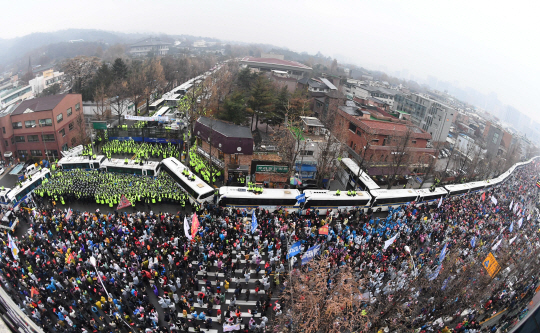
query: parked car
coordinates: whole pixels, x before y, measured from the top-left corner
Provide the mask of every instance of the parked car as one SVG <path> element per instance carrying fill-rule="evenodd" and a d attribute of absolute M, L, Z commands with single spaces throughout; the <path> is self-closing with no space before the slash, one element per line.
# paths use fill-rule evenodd
<path fill-rule="evenodd" d="M 1 175 L 5 172 L 5 168 L 4 167 L 0 167 L 0 175 Z"/>

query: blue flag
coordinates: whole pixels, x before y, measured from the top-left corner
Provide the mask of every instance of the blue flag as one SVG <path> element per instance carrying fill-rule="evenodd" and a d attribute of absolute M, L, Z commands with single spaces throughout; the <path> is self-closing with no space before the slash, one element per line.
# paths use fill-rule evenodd
<path fill-rule="evenodd" d="M 437 278 L 439 274 L 442 267 L 442 265 L 439 265 L 435 270 L 433 273 L 428 275 L 428 280 L 431 281 Z"/>
<path fill-rule="evenodd" d="M 297 202 L 300 203 L 305 202 L 306 200 L 306 195 L 303 193 L 299 195 L 296 198 Z"/>
<path fill-rule="evenodd" d="M 513 232 L 513 227 L 514 223 L 512 220 L 511 226 L 509 228 L 509 232 Z"/>
<path fill-rule="evenodd" d="M 319 253 L 321 244 L 318 244 L 308 249 L 304 255 L 303 254 L 301 258 L 302 260 L 302 266 L 311 260 Z"/>
<path fill-rule="evenodd" d="M 293 256 L 300 253 L 301 249 L 301 241 L 298 241 L 290 246 L 288 250 L 288 253 L 286 258 L 288 259 Z"/>
<path fill-rule="evenodd" d="M 254 233 L 258 225 L 257 219 L 255 215 L 255 209 L 253 209 L 252 214 L 251 231 L 251 233 Z"/>
<path fill-rule="evenodd" d="M 446 243 L 443 248 L 440 255 L 439 260 L 440 263 L 442 263 L 446 255 L 447 251 L 447 243 Z"/>
<path fill-rule="evenodd" d="M 473 249 L 475 246 L 476 240 L 476 236 L 473 236 L 472 240 L 471 238 L 471 245 Z"/>

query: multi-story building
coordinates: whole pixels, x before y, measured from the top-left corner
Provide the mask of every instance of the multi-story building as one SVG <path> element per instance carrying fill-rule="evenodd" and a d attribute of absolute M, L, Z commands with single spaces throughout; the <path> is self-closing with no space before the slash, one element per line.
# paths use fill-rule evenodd
<path fill-rule="evenodd" d="M 250 175 L 251 162 L 253 158 L 254 144 L 254 140 L 250 128 L 233 124 L 207 117 L 201 117 L 195 122 L 194 133 L 197 138 L 198 146 L 198 153 L 210 160 L 218 168 L 223 170 L 224 179 L 234 184 L 238 178 Z"/>
<path fill-rule="evenodd" d="M 423 95 L 415 94 L 405 95 L 397 94 L 392 109 L 396 111 L 403 111 L 410 114 L 412 123 L 421 128 L 432 136 L 432 140 L 436 142 L 445 142 L 453 120 L 457 110 L 447 105 Z"/>
<path fill-rule="evenodd" d="M 37 158 L 54 158 L 60 156 L 60 151 L 68 149 L 81 143 L 82 138 L 81 131 L 84 131 L 84 117 L 82 109 L 82 96 L 78 94 L 61 94 L 37 98 L 24 101 L 15 108 L 11 108 L 11 112 L 0 114 L 1 139 L 0 148 L 3 157 L 8 152 L 12 152 L 14 157 L 24 160 L 30 157 Z"/>
<path fill-rule="evenodd" d="M 130 45 L 129 53 L 134 57 L 146 57 L 149 53 L 153 53 L 156 55 L 167 55 L 169 50 L 171 43 L 163 42 L 158 38 L 150 37 Z"/>
<path fill-rule="evenodd" d="M 388 104 L 390 106 L 394 105 L 395 96 L 399 94 L 398 90 L 389 89 L 384 87 L 364 85 L 359 85 L 357 80 L 348 80 L 342 87 L 342 92 L 347 96 L 352 99 L 356 97 L 362 99 L 375 98 L 378 100 Z"/>
<path fill-rule="evenodd" d="M 240 60 L 240 64 L 245 67 L 249 68 L 256 72 L 270 72 L 273 70 L 284 71 L 288 73 L 291 77 L 298 79 L 308 75 L 308 74 L 312 72 L 312 68 L 310 67 L 294 61 L 279 59 L 282 57 L 274 58 L 270 58 L 274 55 L 264 55 L 270 57 L 263 58 L 249 57 L 245 57 Z"/>
<path fill-rule="evenodd" d="M 404 153 L 401 151 L 397 151 L 396 143 L 403 139 L 407 138 L 411 141 L 405 144 L 407 152 L 410 156 L 410 160 L 414 163 L 418 162 L 423 155 L 436 155 L 436 150 L 431 148 L 427 148 L 428 141 L 431 140 L 431 135 L 425 131 L 413 125 L 409 122 L 399 121 L 392 122 L 388 121 L 372 120 L 369 112 L 360 110 L 359 108 L 350 106 L 341 106 L 338 110 L 334 129 L 335 133 L 341 133 L 341 137 L 344 144 L 348 147 L 348 151 L 353 158 L 361 161 L 362 155 L 371 162 L 377 164 L 384 164 L 388 162 L 392 154 Z"/>
<path fill-rule="evenodd" d="M 495 156 L 499 155 L 499 150 L 501 143 L 502 138 L 503 140 L 504 131 L 499 127 L 495 125 L 488 121 L 484 129 L 483 136 L 487 151 L 487 156 Z"/>
<path fill-rule="evenodd" d="M 29 85 L 32 86 L 32 89 L 35 95 L 39 95 L 43 90 L 55 84 L 61 84 L 63 80 L 64 76 L 63 72 L 56 72 L 51 69 L 50 70 L 44 71 L 42 76 L 35 77 L 35 78 L 29 81 Z"/>
<path fill-rule="evenodd" d="M 34 96 L 32 86 L 28 85 L 26 86 L 20 86 L 16 87 L 0 92 L 0 110 L 8 106 L 24 100 L 30 98 Z"/>

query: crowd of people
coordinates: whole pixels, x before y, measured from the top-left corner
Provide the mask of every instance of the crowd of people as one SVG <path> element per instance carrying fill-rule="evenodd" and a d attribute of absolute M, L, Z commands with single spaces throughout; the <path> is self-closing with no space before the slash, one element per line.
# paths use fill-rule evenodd
<path fill-rule="evenodd" d="M 189 201 L 186 193 L 167 173 L 163 172 L 156 177 L 150 177 L 138 175 L 109 173 L 99 170 L 71 169 L 73 170 L 60 170 L 53 172 L 51 178 L 34 191 L 41 198 L 50 198 L 55 202 L 63 205 L 76 201 L 89 202 L 116 207 L 123 196 L 129 200 L 134 207 L 137 203 L 154 204 L 163 202 L 170 203 L 176 203 L 183 207 L 189 206 Z"/>
<path fill-rule="evenodd" d="M 539 169 L 536 162 L 514 172 L 504 184 L 489 190 L 441 200 L 430 206 L 413 203 L 390 210 L 386 218 L 376 218 L 371 210 L 333 211 L 321 216 L 315 211 L 290 212 L 283 210 L 255 209 L 258 224 L 253 231 L 246 210 L 219 207 L 210 203 L 202 207 L 198 219 L 200 226 L 192 240 L 188 239 L 187 224 L 192 215 L 183 209 L 176 214 L 147 212 L 127 213 L 73 212 L 50 207 L 48 198 L 56 199 L 61 196 L 74 200 L 116 201 L 122 195 L 137 200 L 154 198 L 176 187 L 172 181 L 159 176 L 157 182 L 150 178 L 83 171 L 60 171 L 47 183 L 36 189 L 34 197 L 36 208 L 27 218 L 30 226 L 27 236 L 13 240 L 19 251 L 15 259 L 7 241 L 3 244 L 0 265 L 0 280 L 28 315 L 48 331 L 76 332 L 122 330 L 137 327 L 150 331 L 196 331 L 223 325 L 223 331 L 265 331 L 274 317 L 290 315 L 278 296 L 283 291 L 288 241 L 301 242 L 304 251 L 319 243 L 331 269 L 350 264 L 354 267 L 357 277 L 366 281 L 364 291 L 371 295 L 362 312 L 369 316 L 376 307 L 377 300 L 408 286 L 412 278 L 425 274 L 437 278 L 437 267 L 444 263 L 445 256 L 440 253 L 457 252 L 463 261 L 480 261 L 491 251 L 494 255 L 512 248 L 518 258 L 536 249 L 538 238 L 534 205 L 539 200 L 535 182 Z M 450 309 L 427 305 L 410 326 L 435 331 L 480 332 L 479 309 L 473 309 L 453 327 L 432 323 Z M 487 301 L 484 310 L 522 304 L 523 294 L 530 295 L 537 283 L 537 276 L 517 276 L 512 293 L 507 285 L 500 286 Z M 429 290 L 417 290 L 414 299 L 422 299 Z M 257 303 L 246 314 L 244 301 Z M 458 302 L 453 305 L 452 312 L 463 311 Z M 328 225 L 328 234 L 319 234 L 318 229 Z M 384 327 L 369 327 L 369 331 L 384 332 Z M 417 274 L 411 265 L 410 256 L 414 261 Z M 296 259 L 295 268 L 299 268 L 302 262 Z M 509 314 L 505 321 L 516 320 Z M 94 269 L 92 258 L 97 261 Z"/>
<path fill-rule="evenodd" d="M 200 157 L 197 152 L 197 147 L 193 146 L 189 152 L 189 162 L 191 167 L 206 183 L 210 184 L 214 184 L 218 179 L 222 179 L 222 172 L 211 164 L 205 159 Z"/>
<path fill-rule="evenodd" d="M 109 158 L 111 158 L 113 154 L 131 154 L 136 155 L 137 159 L 143 160 L 144 159 L 148 160 L 150 158 L 166 158 L 171 157 L 180 158 L 180 151 L 177 145 L 170 143 L 165 144 L 153 143 L 137 143 L 132 140 L 126 140 L 122 141 L 116 140 L 111 140 L 104 143 L 101 147 L 102 153 Z"/>

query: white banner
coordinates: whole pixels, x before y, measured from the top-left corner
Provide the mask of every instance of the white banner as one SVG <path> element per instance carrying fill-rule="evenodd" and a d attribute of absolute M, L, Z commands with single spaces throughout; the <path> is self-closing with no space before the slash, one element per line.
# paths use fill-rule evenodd
<path fill-rule="evenodd" d="M 498 201 L 497 200 L 493 195 L 491 198 L 491 200 L 493 203 L 493 204 L 497 205 Z"/>
<path fill-rule="evenodd" d="M 385 241 L 384 248 L 385 251 L 390 245 L 392 245 L 394 241 L 395 241 L 399 234 L 399 233 L 400 232 L 396 233 L 396 235 L 389 239 Z"/>
<path fill-rule="evenodd" d="M 169 121 L 169 117 L 160 116 L 154 117 L 147 117 L 137 116 L 125 115 L 125 119 L 128 120 L 147 121 Z"/>
<path fill-rule="evenodd" d="M 189 241 L 190 239 L 191 241 L 192 237 L 190 233 L 190 227 L 186 217 L 184 219 L 184 228 L 185 234 Z"/>
<path fill-rule="evenodd" d="M 223 331 L 226 332 L 237 330 L 240 330 L 240 324 L 232 325 L 224 324 L 223 327 Z"/>

